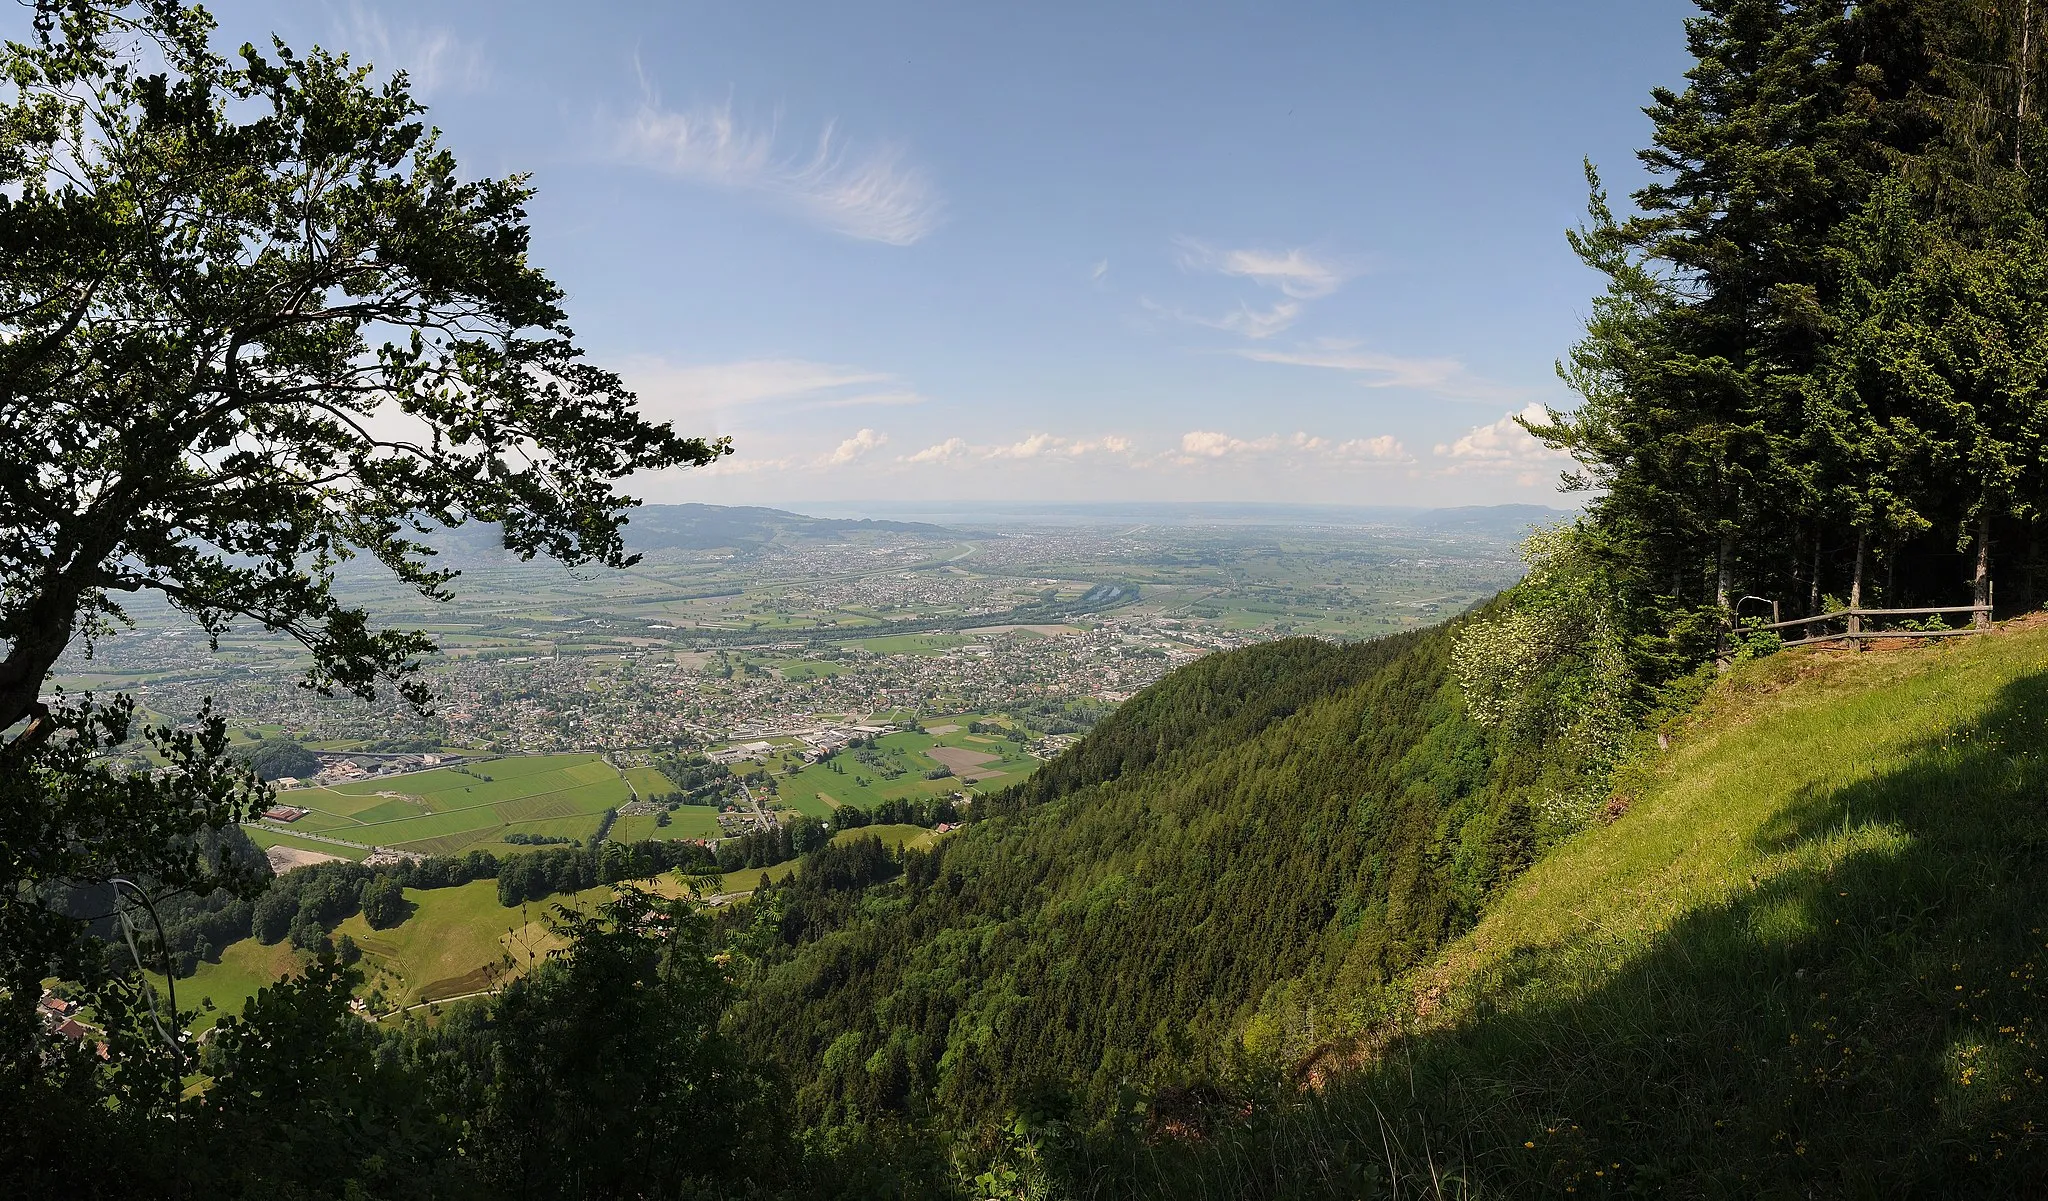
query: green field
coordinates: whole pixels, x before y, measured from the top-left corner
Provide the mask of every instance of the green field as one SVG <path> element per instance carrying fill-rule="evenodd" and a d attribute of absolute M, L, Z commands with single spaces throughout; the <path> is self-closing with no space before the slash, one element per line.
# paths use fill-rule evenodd
<path fill-rule="evenodd" d="M 222 951 L 217 962 L 201 962 L 193 976 L 176 982 L 176 998 L 180 1009 L 200 1011 L 190 1028 L 195 1032 L 204 1031 L 226 1016 L 239 1016 L 245 1002 L 261 988 L 294 971 L 313 958 L 308 953 L 295 950 L 286 941 L 266 947 L 252 938 L 234 943 Z M 163 979 L 151 972 L 152 981 L 161 988 Z"/>
<path fill-rule="evenodd" d="M 478 991 L 512 977 L 562 944 L 542 922 L 556 905 L 587 906 L 610 898 L 610 889 L 599 888 L 514 909 L 498 905 L 496 880 L 486 879 L 447 889 L 404 891 L 414 910 L 402 925 L 382 932 L 370 929 L 360 913 L 343 921 L 333 933 L 350 936 L 365 953 L 358 966 L 365 978 L 361 994 L 378 988 L 393 1005 L 437 1000 Z M 180 1008 L 201 1010 L 191 1029 L 204 1031 L 225 1016 L 235 1016 L 258 990 L 310 963 L 312 954 L 292 948 L 287 941 L 268 946 L 245 938 L 224 949 L 217 962 L 202 962 L 193 976 L 176 982 Z"/>
<path fill-rule="evenodd" d="M 374 845 L 394 846 L 430 854 L 453 854 L 479 847 L 500 848 L 499 835 L 510 830 L 583 838 L 595 831 L 598 814 L 632 799 L 626 781 L 610 763 L 591 753 L 536 756 L 515 756 L 323 788 L 295 789 L 284 795 L 289 803 L 311 810 L 297 824 L 304 829 Z M 638 780 L 666 785 L 666 780 L 651 768 L 635 768 Z"/>
<path fill-rule="evenodd" d="M 336 856 L 340 858 L 359 861 L 367 856 L 369 852 L 362 849 L 314 839 L 299 837 L 265 826 L 245 825 L 242 830 L 258 846 L 264 848 L 280 845 Z"/>
<path fill-rule="evenodd" d="M 938 726 L 958 724 L 960 729 L 936 736 L 927 733 L 901 732 L 883 736 L 870 751 L 842 751 L 827 763 L 809 765 L 776 780 L 778 803 L 813 816 L 826 817 L 836 804 L 868 809 L 887 800 L 929 798 L 962 790 L 971 778 L 976 789 L 999 788 L 1026 778 L 1040 763 L 1012 743 L 992 736 L 968 734 L 964 718 L 931 721 Z M 931 752 L 937 748 L 993 757 L 976 765 L 955 757 L 953 775 L 929 780 L 924 773 L 941 765 Z"/>
<path fill-rule="evenodd" d="M 666 827 L 658 827 L 656 815 L 627 815 L 616 818 L 609 834 L 610 841 L 628 844 L 645 840 L 717 838 L 721 832 L 716 817 L 717 810 L 706 806 L 680 806 L 669 815 L 670 821 Z"/>
<path fill-rule="evenodd" d="M 639 796 L 644 799 L 654 796 L 664 795 L 675 790 L 675 785 L 657 768 L 646 766 L 625 769 L 625 778 Z"/>
<path fill-rule="evenodd" d="M 372 930 L 360 914 L 343 921 L 335 933 L 349 935 L 363 950 L 364 991 L 379 988 L 394 1005 L 437 1000 L 486 989 L 537 962 L 562 943 L 546 929 L 543 919 L 558 904 L 577 908 L 608 898 L 611 891 L 602 888 L 508 910 L 498 903 L 496 880 L 486 879 L 451 888 L 427 890 L 405 889 L 405 899 L 416 907 L 410 917 L 398 927 L 382 931 Z"/>

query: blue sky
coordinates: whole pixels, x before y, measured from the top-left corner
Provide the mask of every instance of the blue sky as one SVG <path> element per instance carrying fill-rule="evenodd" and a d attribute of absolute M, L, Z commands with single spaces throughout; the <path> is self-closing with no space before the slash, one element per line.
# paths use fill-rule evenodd
<path fill-rule="evenodd" d="M 471 3 L 218 4 L 224 40 L 279 34 L 408 70 L 467 171 L 533 175 L 535 258 L 567 288 L 575 327 L 594 358 L 625 373 L 649 411 L 690 431 L 732 435 L 740 453 L 720 468 L 635 481 L 647 499 L 797 505 L 810 500 L 1259 500 L 1376 504 L 1486 503 L 1551 497 L 1559 463 L 1505 421 L 1533 403 L 1568 404 L 1551 366 L 1573 338 L 1598 281 L 1571 258 L 1561 233 L 1583 213 L 1582 157 L 1600 164 L 1617 194 L 1636 186 L 1648 88 L 1680 80 L 1686 5 L 1675 0 L 1343 4 Z"/>

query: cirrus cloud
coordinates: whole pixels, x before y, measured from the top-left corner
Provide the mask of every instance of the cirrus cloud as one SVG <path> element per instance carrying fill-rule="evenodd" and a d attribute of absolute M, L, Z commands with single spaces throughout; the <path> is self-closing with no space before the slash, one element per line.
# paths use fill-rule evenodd
<path fill-rule="evenodd" d="M 385 72 L 405 71 L 415 94 L 423 98 L 446 92 L 463 93 L 481 90 L 490 84 L 490 71 L 480 48 L 443 26 L 390 25 L 379 12 L 360 3 L 351 3 L 344 17 L 336 14 L 330 22 L 340 43 L 357 48 L 357 56 Z"/>
<path fill-rule="evenodd" d="M 901 148 L 889 145 L 856 152 L 828 122 L 808 149 L 792 153 L 780 146 L 777 122 L 751 123 L 736 115 L 731 103 L 680 110 L 666 109 L 650 91 L 634 114 L 616 127 L 613 152 L 618 160 L 702 184 L 756 194 L 827 229 L 857 239 L 907 247 L 936 229 L 944 208 L 926 171 L 908 162 Z"/>
<path fill-rule="evenodd" d="M 1359 349 L 1347 342 L 1320 342 L 1292 351 L 1239 348 L 1232 353 L 1252 361 L 1338 371 L 1358 376 L 1360 384 L 1369 388 L 1400 388 L 1428 392 L 1450 399 L 1482 401 L 1512 397 L 1516 391 L 1475 376 L 1457 359 L 1440 357 L 1410 357 Z"/>
<path fill-rule="evenodd" d="M 1259 284 L 1277 289 L 1289 297 L 1300 300 L 1318 299 L 1332 294 L 1355 273 L 1345 265 L 1319 258 L 1303 248 L 1276 250 L 1252 248 L 1220 249 L 1193 238 L 1180 238 L 1177 242 L 1181 264 L 1190 269 L 1211 271 L 1228 276 L 1250 279 Z"/>
<path fill-rule="evenodd" d="M 892 374 L 861 368 L 796 359 L 758 359 L 706 364 L 673 364 L 659 358 L 643 356 L 627 360 L 621 372 L 652 412 L 665 416 L 691 415 L 772 403 L 787 403 L 799 408 L 840 408 L 862 406 L 899 406 L 923 403 L 925 399 Z"/>

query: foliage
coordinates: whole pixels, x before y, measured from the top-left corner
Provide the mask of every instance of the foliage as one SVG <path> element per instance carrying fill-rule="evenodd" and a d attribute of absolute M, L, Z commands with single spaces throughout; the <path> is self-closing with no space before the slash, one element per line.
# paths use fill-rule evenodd
<path fill-rule="evenodd" d="M 795 1117 L 829 1141 L 914 1122 L 973 1133 L 1026 1108 L 1083 1130 L 1173 1108 L 1185 1096 L 1236 1095 L 1316 1042 L 1368 1019 L 1386 985 L 1464 927 L 1537 848 L 1529 801 L 1566 772 L 1543 735 L 1517 745 L 1469 719 L 1449 673 L 1450 633 L 1441 630 L 1343 647 L 1299 639 L 1203 658 L 1131 699 L 1070 751 L 1015 787 L 977 802 L 974 821 L 929 852 L 906 851 L 899 871 L 859 866 L 835 846 L 718 918 L 744 988 L 731 1022 L 736 1036 L 770 1051 L 795 1086 Z"/>
<path fill-rule="evenodd" d="M 627 887 L 593 916 L 560 913 L 553 924 L 571 945 L 481 1007 L 468 1010 L 422 1041 L 420 1057 L 438 1063 L 475 1126 L 466 1150 L 489 1186 L 503 1195 L 538 1197 L 722 1195 L 729 1188 L 774 1177 L 779 1128 L 770 1087 L 718 1027 L 731 988 L 709 956 L 704 926 L 687 905 Z"/>
<path fill-rule="evenodd" d="M 241 760 L 261 779 L 268 781 L 284 778 L 297 778 L 314 776 L 320 771 L 321 763 L 313 753 L 297 743 L 280 739 L 265 739 L 250 748 L 235 747 L 236 757 Z"/>
<path fill-rule="evenodd" d="M 816 818 L 798 817 L 793 821 L 766 831 L 751 831 L 740 836 L 719 840 L 716 852 L 717 867 L 722 871 L 771 866 L 795 859 L 826 843 L 831 836 L 827 826 Z"/>
<path fill-rule="evenodd" d="M 402 73 L 381 84 L 339 55 L 244 45 L 231 59 L 213 51 L 211 17 L 170 0 L 37 0 L 33 25 L 0 54 L 0 470 L 0 962 L 0 1096 L 32 1090 L 44 1044 L 32 1009 L 45 975 L 79 979 L 109 1022 L 110 1054 L 139 1044 L 111 1027 L 142 1010 L 137 983 L 107 973 L 80 920 L 44 904 L 50 886 L 131 877 L 156 892 L 253 894 L 263 878 L 207 854 L 196 836 L 250 814 L 269 794 L 233 762 L 220 721 L 144 731 L 159 767 L 125 774 L 104 758 L 130 741 L 134 708 L 126 698 L 47 697 L 50 668 L 76 642 L 86 650 L 123 620 L 122 594 L 155 593 L 216 637 L 236 620 L 294 636 L 308 651 L 307 686 L 372 698 L 381 682 L 420 704 L 419 657 L 432 648 L 424 633 L 386 630 L 331 591 L 338 563 L 362 554 L 427 597 L 445 597 L 452 573 L 435 569 L 417 534 L 476 518 L 497 523 L 511 551 L 616 566 L 629 562 L 619 534 L 629 502 L 611 482 L 636 470 L 709 463 L 729 448 L 644 421 L 616 375 L 581 360 L 554 284 L 529 261 L 523 178 L 468 180 L 425 124 Z M 110 1072 L 109 1103 L 151 1112 L 170 1101 L 139 1095 L 144 1076 L 176 1096 L 177 1072 L 143 1063 Z M 325 934 L 295 913 L 284 932 L 308 946 Z M 306 913 L 354 905 L 337 892 Z M 276 915 L 257 905 L 250 918 L 272 932 Z"/>
<path fill-rule="evenodd" d="M 1590 217 L 1571 245 L 1608 283 L 1562 372 L 1583 403 L 1528 427 L 1580 461 L 1566 485 L 1594 493 L 1585 520 L 1607 562 L 1611 602 L 1636 678 L 1649 687 L 1680 676 L 1717 649 L 1745 592 L 1777 600 L 1793 614 L 1821 612 L 1824 592 L 1894 607 L 1957 603 L 1957 578 L 1970 579 L 1974 603 L 1989 603 L 1993 546 L 2013 557 L 2008 602 L 2036 604 L 2034 546 L 2048 479 L 2040 431 L 2048 422 L 2048 309 L 2041 297 L 2048 202 L 2041 117 L 2048 12 L 2031 5 L 1903 3 L 1844 6 L 1755 0 L 1704 0 L 1687 33 L 1695 62 L 1684 89 L 1653 93 L 1654 144 L 1640 155 L 1653 174 L 1632 215 L 1616 216 L 1589 165 Z"/>
<path fill-rule="evenodd" d="M 1553 746 L 1555 754 L 1572 761 L 1577 777 L 1566 789 L 1538 803 L 1552 836 L 1580 828 L 1592 819 L 1607 798 L 1607 773 L 1623 756 L 1643 708 L 1621 616 L 1615 612 L 1611 579 L 1593 545 L 1595 537 L 1581 526 L 1563 526 L 1533 532 L 1522 547 L 1529 576 L 1457 628 L 1450 654 L 1452 671 L 1473 716 L 1519 743 Z"/>
<path fill-rule="evenodd" d="M 553 845 L 570 845 L 578 840 L 569 837 L 528 833 L 523 831 L 515 831 L 501 836 L 500 841 L 514 845 L 548 846 Z"/>
<path fill-rule="evenodd" d="M 409 915 L 409 907 L 403 895 L 403 889 L 394 875 L 379 875 L 363 887 L 361 898 L 361 910 L 368 925 L 375 930 L 389 929 L 402 924 Z"/>

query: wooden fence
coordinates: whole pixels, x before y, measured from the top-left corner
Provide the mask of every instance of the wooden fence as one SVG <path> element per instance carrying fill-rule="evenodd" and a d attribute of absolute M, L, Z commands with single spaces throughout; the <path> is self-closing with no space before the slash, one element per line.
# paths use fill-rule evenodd
<path fill-rule="evenodd" d="M 1972 635 L 1990 632 L 1991 605 L 1973 605 L 1961 606 L 1890 609 L 1852 608 L 1806 617 L 1747 627 L 1746 629 L 1771 631 L 1800 629 L 1825 623 L 1842 622 L 1845 628 L 1839 632 L 1812 633 L 1782 643 L 1787 647 L 1846 640 L 1853 642 L 1876 639 L 1923 638 Z M 1890 630 L 1867 630 L 1864 624 L 1867 619 L 1921 617 L 1963 613 L 1971 614 L 1971 625 L 1962 628 L 1935 630 L 1894 629 Z"/>

